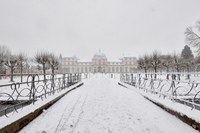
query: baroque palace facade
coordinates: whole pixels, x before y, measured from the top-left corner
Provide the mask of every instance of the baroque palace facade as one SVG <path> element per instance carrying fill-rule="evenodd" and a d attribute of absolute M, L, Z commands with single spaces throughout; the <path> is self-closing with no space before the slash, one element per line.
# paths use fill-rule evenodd
<path fill-rule="evenodd" d="M 60 57 L 61 64 L 60 69 L 61 72 L 64 73 L 121 73 L 125 72 L 127 73 L 131 72 L 135 72 L 137 68 L 137 59 L 134 57 L 124 57 L 120 59 L 118 60 L 120 61 L 108 61 L 107 57 L 103 53 L 99 52 L 93 56 L 92 60 L 93 61 L 85 62 L 78 61 L 77 57 Z"/>

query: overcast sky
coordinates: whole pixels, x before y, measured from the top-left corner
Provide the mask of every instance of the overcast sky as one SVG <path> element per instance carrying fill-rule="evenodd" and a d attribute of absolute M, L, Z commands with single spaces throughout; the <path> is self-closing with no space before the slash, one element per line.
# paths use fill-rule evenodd
<path fill-rule="evenodd" d="M 90 60 L 94 54 L 100 50 L 111 60 L 115 60 L 123 56 L 133 56 L 137 57 L 145 53 L 149 53 L 156 49 L 160 51 L 164 54 L 169 53 L 173 53 L 174 51 L 181 52 L 185 44 L 184 30 L 189 26 L 194 26 L 197 20 L 200 20 L 200 0 L 0 0 L 0 45 L 6 45 L 15 53 L 22 51 L 26 53 L 30 56 L 34 55 L 39 50 L 47 50 L 54 52 L 59 56 L 60 52 L 63 56 L 72 56 L 76 55 L 80 60 Z"/>

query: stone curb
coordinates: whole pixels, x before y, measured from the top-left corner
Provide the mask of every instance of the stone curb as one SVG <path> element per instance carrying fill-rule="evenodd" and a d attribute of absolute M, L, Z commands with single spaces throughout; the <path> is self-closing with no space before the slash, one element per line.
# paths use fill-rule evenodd
<path fill-rule="evenodd" d="M 76 84 L 78 85 L 74 87 L 65 93 L 52 100 L 44 105 L 37 109 L 33 112 L 31 112 L 25 116 L 8 125 L 4 127 L 1 130 L 0 128 L 0 133 L 17 133 L 19 131 L 29 123 L 42 113 L 45 108 L 45 110 L 47 109 L 55 103 L 64 96 L 73 90 L 74 90 L 83 85 L 85 83 L 78 83 L 80 84 Z"/>

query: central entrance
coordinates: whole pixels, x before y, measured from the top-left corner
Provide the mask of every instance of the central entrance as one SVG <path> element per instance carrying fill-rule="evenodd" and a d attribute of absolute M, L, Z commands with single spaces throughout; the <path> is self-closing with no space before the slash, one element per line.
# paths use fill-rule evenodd
<path fill-rule="evenodd" d="M 105 68 L 101 66 L 100 65 L 97 69 L 97 72 L 100 73 L 105 73 Z"/>
<path fill-rule="evenodd" d="M 106 56 L 103 54 L 99 52 L 100 53 L 95 54 L 92 60 L 95 74 L 96 72 L 99 73 L 105 73 L 106 72 L 107 60 Z"/>

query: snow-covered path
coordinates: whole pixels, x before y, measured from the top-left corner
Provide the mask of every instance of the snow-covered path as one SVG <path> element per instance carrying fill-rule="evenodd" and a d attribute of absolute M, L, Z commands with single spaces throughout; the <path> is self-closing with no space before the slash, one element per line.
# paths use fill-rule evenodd
<path fill-rule="evenodd" d="M 84 86 L 81 87 L 71 92 L 63 98 L 50 108 L 42 113 L 41 115 L 28 125 L 24 129 L 19 132 L 24 133 L 87 133 L 194 133 L 198 132 L 179 120 L 175 117 L 169 114 L 144 98 L 138 93 L 128 89 L 122 87 L 117 85 L 117 81 L 113 80 L 101 75 L 99 75 L 87 80 L 86 79 Z"/>

